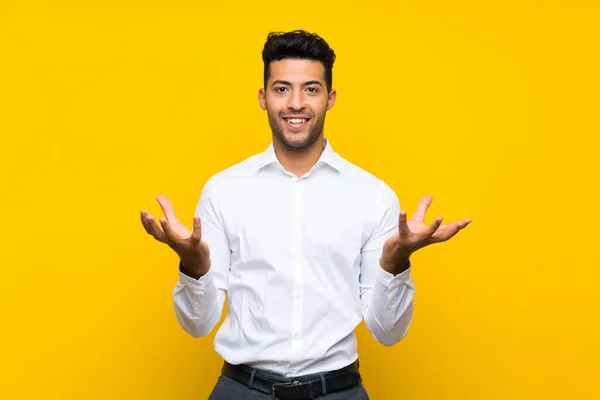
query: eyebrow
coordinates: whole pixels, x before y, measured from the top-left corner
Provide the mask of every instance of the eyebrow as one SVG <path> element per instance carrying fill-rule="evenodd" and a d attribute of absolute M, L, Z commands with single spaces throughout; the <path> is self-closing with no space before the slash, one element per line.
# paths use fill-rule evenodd
<path fill-rule="evenodd" d="M 290 86 L 292 85 L 290 82 L 282 80 L 275 80 L 272 84 L 271 86 L 273 86 L 276 84 L 281 84 Z M 316 80 L 312 80 L 303 83 L 302 86 L 307 86 L 315 84 L 322 86 L 321 82 L 320 82 Z"/>

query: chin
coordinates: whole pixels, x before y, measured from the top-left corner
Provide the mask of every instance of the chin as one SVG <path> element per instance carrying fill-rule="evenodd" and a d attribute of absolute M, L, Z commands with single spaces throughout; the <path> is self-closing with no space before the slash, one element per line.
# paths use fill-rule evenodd
<path fill-rule="evenodd" d="M 309 147 L 309 142 L 307 141 L 292 141 L 288 140 L 286 144 L 285 142 L 286 147 L 294 149 L 303 149 Z"/>

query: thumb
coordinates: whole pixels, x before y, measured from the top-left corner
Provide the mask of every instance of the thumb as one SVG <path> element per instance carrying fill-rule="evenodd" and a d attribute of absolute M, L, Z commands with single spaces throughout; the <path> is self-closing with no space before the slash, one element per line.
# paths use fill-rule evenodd
<path fill-rule="evenodd" d="M 399 218 L 398 229 L 400 237 L 407 237 L 409 234 L 409 229 L 407 223 L 407 218 L 406 211 L 402 210 L 400 212 Z"/>
<path fill-rule="evenodd" d="M 200 242 L 201 240 L 202 235 L 201 228 L 201 224 L 200 217 L 195 216 L 193 220 L 193 228 L 191 236 L 190 236 L 192 243 L 196 244 Z"/>

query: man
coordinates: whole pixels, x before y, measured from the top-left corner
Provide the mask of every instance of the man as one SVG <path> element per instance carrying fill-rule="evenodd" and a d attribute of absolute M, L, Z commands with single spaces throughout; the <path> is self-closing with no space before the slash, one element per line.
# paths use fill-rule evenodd
<path fill-rule="evenodd" d="M 272 132 L 272 141 L 267 150 L 212 176 L 202 190 L 191 232 L 178 220 L 168 199 L 161 195 L 156 197 L 167 218 L 160 218 L 161 228 L 147 211 L 141 211 L 142 222 L 147 232 L 173 249 L 180 258 L 180 276 L 173 293 L 176 316 L 183 329 L 196 338 L 207 335 L 220 319 L 226 294 L 229 311 L 215 338 L 214 348 L 225 360 L 221 375 L 209 399 L 369 399 L 360 379 L 354 330 L 363 318 L 374 338 L 386 346 L 396 344 L 406 333 L 412 317 L 414 288 L 410 275 L 410 255 L 416 250 L 432 243 L 448 240 L 469 223 L 469 219 L 442 226 L 440 216 L 429 226 L 424 224 L 425 213 L 432 200 L 429 196 L 423 198 L 409 222 L 392 189 L 382 181 L 334 153 L 324 134 L 325 115 L 335 104 L 336 92 L 332 87 L 332 71 L 335 53 L 321 37 L 303 31 L 269 34 L 263 50 L 264 84 L 258 95 L 261 108 L 266 111 Z"/>

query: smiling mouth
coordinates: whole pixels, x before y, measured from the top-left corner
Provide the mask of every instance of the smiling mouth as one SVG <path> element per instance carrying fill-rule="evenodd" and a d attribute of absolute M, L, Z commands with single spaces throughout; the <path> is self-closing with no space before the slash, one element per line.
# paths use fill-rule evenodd
<path fill-rule="evenodd" d="M 306 125 L 310 119 L 311 118 L 305 118 L 301 117 L 299 118 L 295 117 L 285 118 L 286 117 L 283 118 L 289 128 L 297 130 L 302 128 L 306 126 Z"/>

